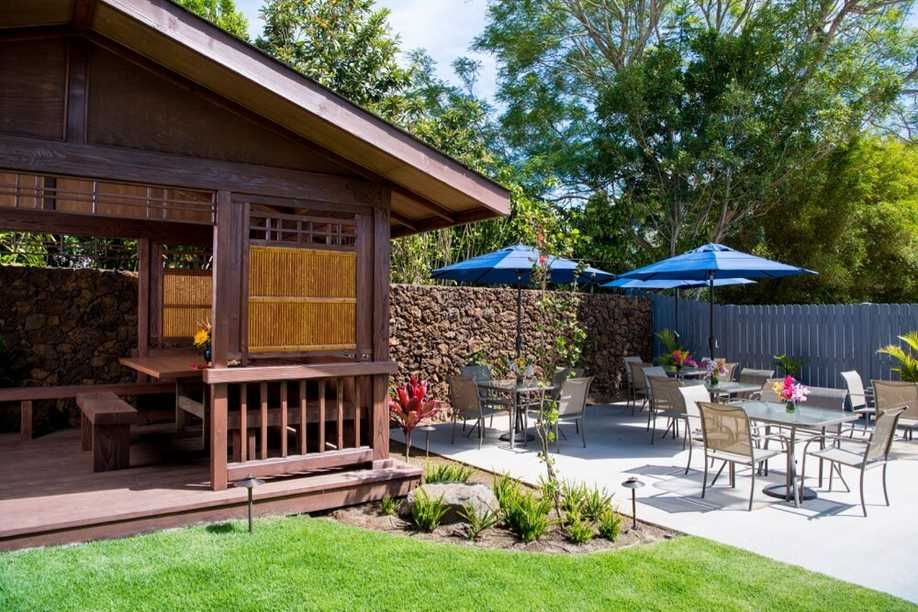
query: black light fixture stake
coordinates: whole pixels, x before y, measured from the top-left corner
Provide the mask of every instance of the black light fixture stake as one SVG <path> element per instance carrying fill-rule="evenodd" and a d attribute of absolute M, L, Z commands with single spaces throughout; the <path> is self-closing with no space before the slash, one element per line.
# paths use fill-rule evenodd
<path fill-rule="evenodd" d="M 631 490 L 632 494 L 632 516 L 633 522 L 632 529 L 637 529 L 636 504 L 636 489 L 643 487 L 644 483 L 635 477 L 632 476 L 622 483 L 622 486 Z"/>
<path fill-rule="evenodd" d="M 248 532 L 253 533 L 253 492 L 254 488 L 263 484 L 263 481 L 251 476 L 245 479 L 233 482 L 233 487 L 246 488 L 247 490 L 248 506 Z"/>

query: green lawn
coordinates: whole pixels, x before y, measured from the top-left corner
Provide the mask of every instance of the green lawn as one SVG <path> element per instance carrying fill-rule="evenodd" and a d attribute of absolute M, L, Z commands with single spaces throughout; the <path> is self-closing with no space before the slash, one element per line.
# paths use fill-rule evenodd
<path fill-rule="evenodd" d="M 283 610 L 309 608 L 336 609 L 660 609 L 765 609 L 876 610 L 913 609 L 905 601 L 690 536 L 624 551 L 570 557 L 487 551 L 420 541 L 347 527 L 324 519 L 299 518 L 259 520 L 254 536 L 245 533 L 242 523 L 171 531 L 121 540 L 0 554 L 0 610 L 226 610 L 249 609 Z"/>

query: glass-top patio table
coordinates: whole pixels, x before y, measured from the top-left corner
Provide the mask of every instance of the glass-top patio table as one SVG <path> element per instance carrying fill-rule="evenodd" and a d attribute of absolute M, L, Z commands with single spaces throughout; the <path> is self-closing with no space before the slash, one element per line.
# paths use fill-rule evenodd
<path fill-rule="evenodd" d="M 714 396 L 724 396 L 731 397 L 737 394 L 744 393 L 749 393 L 756 392 L 761 390 L 761 385 L 729 381 L 719 382 L 716 386 L 712 386 L 708 381 L 705 385 L 709 392 Z"/>
<path fill-rule="evenodd" d="M 777 425 L 790 430 L 787 456 L 786 484 L 782 485 L 772 485 L 762 489 L 765 494 L 798 504 L 795 483 L 795 453 L 796 435 L 799 427 L 824 433 L 827 428 L 859 419 L 858 414 L 831 409 L 799 405 L 794 412 L 787 412 L 785 404 L 781 403 L 755 400 L 740 400 L 730 404 L 743 408 L 750 419 L 769 425 Z M 815 499 L 818 495 L 811 489 L 803 488 L 799 501 Z"/>
<path fill-rule="evenodd" d="M 513 395 L 509 403 L 511 427 L 508 433 L 501 436 L 502 440 L 509 441 L 511 450 L 515 447 L 516 433 L 522 433 L 524 437 L 524 443 L 530 439 L 525 429 L 520 408 L 534 404 L 543 400 L 545 394 L 556 389 L 556 385 L 544 385 L 535 380 L 495 379 L 476 383 L 479 389 L 495 392 L 501 395 Z"/>

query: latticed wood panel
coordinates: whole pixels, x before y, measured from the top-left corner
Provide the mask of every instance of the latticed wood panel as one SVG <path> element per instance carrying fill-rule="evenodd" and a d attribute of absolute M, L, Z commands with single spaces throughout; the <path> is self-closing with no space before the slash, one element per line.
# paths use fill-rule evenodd
<path fill-rule="evenodd" d="M 300 352 L 338 350 L 348 350 L 356 347 L 356 254 L 351 252 L 279 247 L 254 246 L 250 247 L 249 263 L 248 350 L 253 353 Z"/>
<path fill-rule="evenodd" d="M 163 277 L 163 311 L 162 315 L 163 337 L 171 339 L 191 339 L 200 323 L 210 319 L 212 298 L 212 274 L 206 271 L 166 270 Z"/>
<path fill-rule="evenodd" d="M 209 224 L 213 222 L 213 194 L 205 191 L 169 188 L 157 186 L 99 181 L 88 178 L 55 177 L 6 172 L 0 172 L 0 207 L 52 210 L 74 214 Z"/>

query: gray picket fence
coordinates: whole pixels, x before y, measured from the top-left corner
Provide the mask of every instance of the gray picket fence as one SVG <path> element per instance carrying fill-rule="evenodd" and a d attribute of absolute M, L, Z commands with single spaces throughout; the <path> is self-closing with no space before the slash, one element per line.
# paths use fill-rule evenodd
<path fill-rule="evenodd" d="M 774 356 L 782 353 L 804 361 L 799 378 L 811 386 L 844 387 L 841 371 L 857 370 L 866 382 L 872 379 L 893 379 L 894 360 L 877 352 L 878 348 L 897 342 L 896 336 L 918 329 L 918 304 L 856 304 L 846 305 L 715 305 L 715 334 L 718 344 L 717 355 L 739 363 L 740 367 L 774 369 Z M 676 325 L 674 297 L 656 295 L 652 297 L 654 333 L 663 329 L 678 329 L 681 344 L 699 358 L 708 355 L 709 307 L 707 303 L 683 299 L 679 301 L 679 326 Z M 654 337 L 654 355 L 660 354 L 661 346 Z"/>

